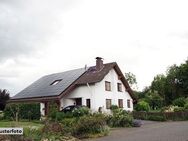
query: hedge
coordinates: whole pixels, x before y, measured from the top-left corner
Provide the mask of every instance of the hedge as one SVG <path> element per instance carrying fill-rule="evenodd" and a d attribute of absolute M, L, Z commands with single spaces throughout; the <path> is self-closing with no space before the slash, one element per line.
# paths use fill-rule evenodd
<path fill-rule="evenodd" d="M 134 111 L 133 113 L 133 117 L 136 119 L 151 120 L 160 121 L 171 120 L 175 121 L 180 120 L 188 120 L 188 109 L 187 111 L 183 111 L 171 112 L 147 112 L 141 111 L 143 112 Z"/>
<path fill-rule="evenodd" d="M 15 120 L 15 115 L 16 111 L 20 111 L 18 113 L 18 118 L 20 119 L 35 120 L 39 120 L 41 116 L 40 111 L 40 104 L 38 103 L 34 103 L 28 104 L 24 103 L 22 104 L 8 104 L 5 109 L 4 112 L 4 118 L 10 120 Z"/>

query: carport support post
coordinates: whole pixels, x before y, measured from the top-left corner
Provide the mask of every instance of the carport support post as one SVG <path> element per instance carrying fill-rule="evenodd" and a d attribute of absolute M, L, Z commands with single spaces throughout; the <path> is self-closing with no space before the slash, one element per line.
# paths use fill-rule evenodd
<path fill-rule="evenodd" d="M 45 116 L 47 116 L 49 112 L 49 102 L 47 100 L 45 103 Z"/>

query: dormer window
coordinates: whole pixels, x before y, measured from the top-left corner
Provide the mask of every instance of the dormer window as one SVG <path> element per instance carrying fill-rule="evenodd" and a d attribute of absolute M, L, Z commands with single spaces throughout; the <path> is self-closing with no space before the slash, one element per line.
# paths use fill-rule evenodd
<path fill-rule="evenodd" d="M 56 85 L 61 81 L 63 80 L 61 79 L 53 81 L 50 85 Z"/>

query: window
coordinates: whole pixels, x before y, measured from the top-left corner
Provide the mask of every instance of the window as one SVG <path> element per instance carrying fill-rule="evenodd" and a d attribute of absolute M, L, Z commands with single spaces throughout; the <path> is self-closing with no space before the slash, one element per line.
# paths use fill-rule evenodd
<path fill-rule="evenodd" d="M 106 109 L 110 109 L 111 107 L 111 99 L 106 99 Z"/>
<path fill-rule="evenodd" d="M 105 90 L 107 91 L 111 91 L 111 82 L 105 81 Z"/>
<path fill-rule="evenodd" d="M 122 92 L 122 84 L 121 83 L 117 83 L 117 88 L 119 92 Z"/>
<path fill-rule="evenodd" d="M 91 106 L 91 104 L 90 99 L 86 99 L 86 105 L 89 109 Z"/>
<path fill-rule="evenodd" d="M 56 85 L 61 81 L 63 80 L 61 79 L 57 80 L 56 80 L 49 85 Z"/>
<path fill-rule="evenodd" d="M 118 99 L 118 104 L 119 108 L 123 108 L 123 99 Z"/>
<path fill-rule="evenodd" d="M 131 103 L 130 102 L 132 101 L 128 100 L 127 101 L 127 107 L 130 108 L 131 108 Z"/>

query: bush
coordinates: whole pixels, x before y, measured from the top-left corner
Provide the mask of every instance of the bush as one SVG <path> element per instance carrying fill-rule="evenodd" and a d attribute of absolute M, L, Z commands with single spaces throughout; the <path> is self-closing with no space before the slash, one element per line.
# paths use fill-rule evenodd
<path fill-rule="evenodd" d="M 0 119 L 1 121 L 4 117 L 4 114 L 1 110 L 0 112 Z"/>
<path fill-rule="evenodd" d="M 133 117 L 131 114 L 122 109 L 119 108 L 117 109 L 112 110 L 113 115 L 109 115 L 107 121 L 108 125 L 112 127 L 128 127 L 132 125 Z"/>
<path fill-rule="evenodd" d="M 135 127 L 141 127 L 142 123 L 143 124 L 141 120 L 133 120 L 132 126 Z"/>
<path fill-rule="evenodd" d="M 35 141 L 35 140 L 39 141 L 42 137 L 42 133 L 41 129 L 31 128 L 24 128 L 24 134 L 23 132 L 24 140 L 25 141 Z"/>
<path fill-rule="evenodd" d="M 176 99 L 172 102 L 174 106 L 183 107 L 184 107 L 184 106 L 186 103 L 186 99 L 183 97 L 181 97 Z"/>
<path fill-rule="evenodd" d="M 44 126 L 42 130 L 43 133 L 48 133 L 46 134 L 50 133 L 57 134 L 55 133 L 60 133 L 64 130 L 63 129 L 60 123 L 56 122 L 46 121 Z"/>
<path fill-rule="evenodd" d="M 39 103 L 27 104 L 23 103 L 25 104 L 21 103 L 23 104 L 8 104 L 5 109 L 4 112 L 4 118 L 10 120 L 15 120 L 16 118 L 16 112 L 18 115 L 18 119 L 36 120 L 39 120 L 41 116 L 40 113 L 40 105 Z"/>
<path fill-rule="evenodd" d="M 89 108 L 85 107 L 81 107 L 81 108 L 73 110 L 72 112 L 65 112 L 67 113 L 61 112 L 57 112 L 53 114 L 54 116 L 53 115 L 54 119 L 56 119 L 57 121 L 61 121 L 65 119 L 63 118 L 73 118 L 77 117 L 78 118 L 85 115 L 89 115 L 90 113 Z"/>
<path fill-rule="evenodd" d="M 138 111 L 147 111 L 147 113 L 150 109 L 149 103 L 148 103 L 144 101 L 140 101 L 140 103 L 139 101 L 135 107 L 135 110 Z"/>
<path fill-rule="evenodd" d="M 174 109 L 174 113 L 175 112 L 185 111 L 185 108 L 183 107 L 175 107 Z"/>
<path fill-rule="evenodd" d="M 48 116 L 47 114 L 48 119 L 53 121 L 57 120 L 56 117 L 56 115 L 59 110 L 58 111 L 58 106 L 56 102 L 52 101 L 49 103 L 49 111 Z"/>
<path fill-rule="evenodd" d="M 61 120 L 61 123 L 63 127 L 63 130 L 67 133 L 68 133 L 72 132 L 74 127 L 76 124 L 78 120 L 77 118 L 63 118 L 63 120 Z"/>
<path fill-rule="evenodd" d="M 90 135 L 98 134 L 102 134 L 102 133 L 106 134 L 108 132 L 108 128 L 106 124 L 106 120 L 105 120 L 104 116 L 97 114 L 96 115 L 90 116 L 86 116 L 80 117 L 80 118 L 75 126 L 73 131 L 73 135 L 80 138 L 90 137 Z"/>
<path fill-rule="evenodd" d="M 112 111 L 117 109 L 120 108 L 116 105 L 112 105 L 110 108 Z"/>
<path fill-rule="evenodd" d="M 174 108 L 177 107 L 179 106 L 177 106 L 169 105 L 169 106 L 161 108 L 161 112 L 174 112 Z"/>
<path fill-rule="evenodd" d="M 188 101 L 184 106 L 184 107 L 187 111 L 188 107 Z"/>
<path fill-rule="evenodd" d="M 81 108 L 76 109 L 72 111 L 74 117 L 80 117 L 85 115 L 89 115 L 90 113 L 89 108 L 85 107 L 81 107 Z"/>
<path fill-rule="evenodd" d="M 165 116 L 161 115 L 148 115 L 148 120 L 157 121 L 166 121 L 166 120 Z"/>

